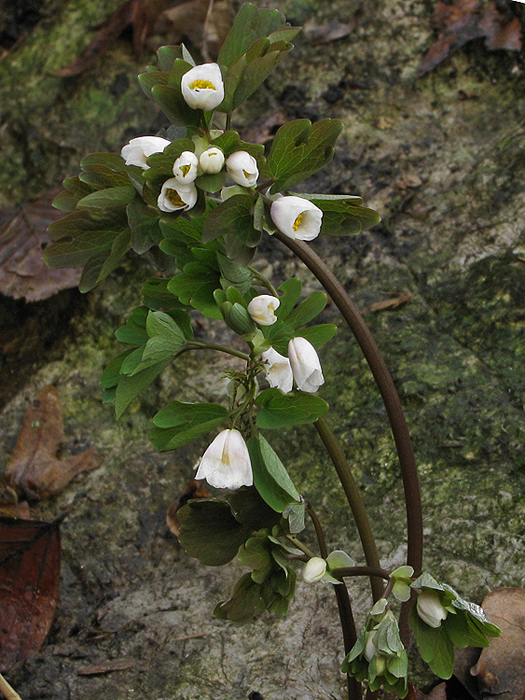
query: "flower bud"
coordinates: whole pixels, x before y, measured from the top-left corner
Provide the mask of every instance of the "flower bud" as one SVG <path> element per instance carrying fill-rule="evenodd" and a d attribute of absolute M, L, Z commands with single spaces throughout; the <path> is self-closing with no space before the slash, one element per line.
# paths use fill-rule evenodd
<path fill-rule="evenodd" d="M 217 63 L 206 63 L 195 67 L 191 69 L 182 76 L 181 85 L 181 89 L 183 97 L 187 104 L 194 109 L 202 109 L 206 111 L 212 110 L 219 106 L 224 97 L 224 86 L 220 68 Z"/>
<path fill-rule="evenodd" d="M 428 625 L 433 628 L 437 628 L 441 626 L 442 621 L 446 619 L 448 612 L 441 602 L 439 591 L 431 589 L 425 589 L 418 596 L 416 604 L 419 617 Z"/>
<path fill-rule="evenodd" d="M 225 429 L 215 438 L 204 453 L 199 463 L 195 477 L 197 479 L 206 479 L 210 485 L 219 488 L 237 489 L 244 485 L 249 486 L 253 485 L 253 477 L 250 456 L 244 439 L 239 431 L 235 429 Z"/>
<path fill-rule="evenodd" d="M 224 164 L 225 160 L 224 154 L 220 148 L 216 147 L 210 147 L 201 154 L 199 162 L 203 172 L 207 174 L 216 174 L 220 172 Z"/>
<path fill-rule="evenodd" d="M 236 151 L 227 158 L 226 165 L 229 175 L 235 183 L 244 187 L 250 187 L 256 184 L 259 174 L 256 159 L 251 155 L 245 151 Z"/>
<path fill-rule="evenodd" d="M 240 303 L 236 302 L 232 304 L 226 300 L 221 306 L 221 310 L 224 318 L 229 327 L 241 336 L 255 331 L 255 326 L 247 311 Z"/>
<path fill-rule="evenodd" d="M 285 357 L 280 354 L 273 348 L 270 348 L 261 354 L 266 366 L 266 378 L 271 388 L 279 388 L 284 393 L 289 393 L 293 387 L 293 375 L 290 361 Z"/>
<path fill-rule="evenodd" d="M 303 391 L 309 393 L 314 393 L 325 382 L 318 356 L 314 348 L 309 341 L 302 337 L 297 337 L 290 340 L 288 347 L 288 354 L 294 378 L 298 388 Z"/>
<path fill-rule="evenodd" d="M 363 654 L 367 661 L 370 662 L 373 657 L 376 653 L 376 647 L 373 641 L 377 631 L 372 630 L 367 633 L 367 638 L 365 648 Z"/>
<path fill-rule="evenodd" d="M 315 239 L 319 234 L 321 229 L 323 213 L 317 206 L 308 200 L 297 196 L 283 196 L 273 202 L 271 206 L 270 213 L 273 222 L 280 231 L 287 236 L 293 239 L 308 241 Z"/>
<path fill-rule="evenodd" d="M 269 295 L 259 295 L 251 300 L 247 308 L 250 315 L 255 322 L 262 326 L 269 326 L 274 324 L 277 320 L 274 310 L 280 306 L 280 300 L 276 297 Z"/>
<path fill-rule="evenodd" d="M 175 178 L 169 178 L 163 185 L 157 201 L 157 205 L 160 210 L 166 212 L 182 211 L 191 209 L 196 204 L 198 196 L 197 190 L 193 183 L 188 184 L 187 186 L 181 185 L 179 181 Z"/>
<path fill-rule="evenodd" d="M 199 161 L 196 155 L 190 151 L 184 151 L 179 158 L 176 159 L 173 168 L 173 172 L 176 180 L 183 185 L 188 185 L 192 183 L 197 176 L 197 168 Z"/>
<path fill-rule="evenodd" d="M 138 166 L 144 169 L 150 169 L 146 162 L 146 158 L 153 154 L 162 152 L 171 142 L 164 138 L 153 136 L 143 136 L 132 139 L 121 150 L 121 156 L 125 161 L 126 165 L 133 165 Z"/>
<path fill-rule="evenodd" d="M 319 557 L 312 557 L 305 565 L 302 572 L 302 578 L 307 583 L 315 583 L 321 580 L 326 572 L 327 564 L 325 560 Z"/>

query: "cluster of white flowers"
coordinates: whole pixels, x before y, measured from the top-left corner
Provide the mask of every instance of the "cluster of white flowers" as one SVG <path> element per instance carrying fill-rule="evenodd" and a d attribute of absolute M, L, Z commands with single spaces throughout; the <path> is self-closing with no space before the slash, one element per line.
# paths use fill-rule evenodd
<path fill-rule="evenodd" d="M 226 159 L 222 150 L 214 145 L 204 149 L 196 148 L 196 152 L 184 151 L 173 165 L 174 177 L 165 181 L 157 201 L 158 208 L 164 212 L 187 211 L 196 205 L 198 196 L 194 181 L 200 174 L 218 174 L 225 165 L 228 174 L 235 184 L 249 188 L 256 186 L 259 175 L 257 161 L 254 156 L 243 150 L 236 151 Z M 323 213 L 315 204 L 298 196 L 280 196 L 271 204 L 270 213 L 273 224 L 284 234 L 293 239 L 309 241 L 317 237 L 321 229 Z M 224 99 L 224 85 L 219 64 L 207 63 L 192 68 L 183 75 L 181 81 L 181 94 L 190 108 L 208 111 L 216 109 Z M 171 142 L 156 136 L 142 136 L 133 139 L 122 149 L 121 154 L 127 165 L 135 165 L 147 170 L 147 157 L 162 152 Z"/>

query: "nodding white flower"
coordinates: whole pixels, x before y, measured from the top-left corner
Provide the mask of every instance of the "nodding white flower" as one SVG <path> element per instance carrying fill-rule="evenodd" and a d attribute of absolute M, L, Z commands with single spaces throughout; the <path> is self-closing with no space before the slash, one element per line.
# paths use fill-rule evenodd
<path fill-rule="evenodd" d="M 259 295 L 251 300 L 247 307 L 248 312 L 253 320 L 261 326 L 269 326 L 274 324 L 278 320 L 275 314 L 275 310 L 280 306 L 280 300 L 276 297 L 269 295 Z"/>
<path fill-rule="evenodd" d="M 259 174 L 256 159 L 246 151 L 236 151 L 227 158 L 226 165 L 229 175 L 236 184 L 246 187 L 250 187 L 256 184 Z"/>
<path fill-rule="evenodd" d="M 442 621 L 446 619 L 448 612 L 443 605 L 438 590 L 426 589 L 418 595 L 416 604 L 419 617 L 428 625 L 433 628 L 437 628 L 441 626 Z"/>
<path fill-rule="evenodd" d="M 199 161 L 201 167 L 204 173 L 211 174 L 216 174 L 220 172 L 225 162 L 225 157 L 223 151 L 217 147 L 210 147 L 201 154 Z"/>
<path fill-rule="evenodd" d="M 275 349 L 271 347 L 261 354 L 266 366 L 266 378 L 271 388 L 279 388 L 284 393 L 289 393 L 293 387 L 293 374 L 291 365 L 289 359 L 278 353 Z"/>
<path fill-rule="evenodd" d="M 206 479 L 210 485 L 219 488 L 237 489 L 244 485 L 249 486 L 253 484 L 253 476 L 250 457 L 247 446 L 240 432 L 235 429 L 225 429 L 215 438 L 204 453 L 199 463 L 195 479 Z"/>
<path fill-rule="evenodd" d="M 297 337 L 290 340 L 288 347 L 288 354 L 294 378 L 298 388 L 303 391 L 309 393 L 314 393 L 325 382 L 318 356 L 314 348 L 309 341 L 302 337 Z"/>
<path fill-rule="evenodd" d="M 197 169 L 199 161 L 197 157 L 192 151 L 184 151 L 175 161 L 173 168 L 173 171 L 175 178 L 180 184 L 187 185 L 191 184 L 197 176 Z"/>
<path fill-rule="evenodd" d="M 196 66 L 192 68 L 182 76 L 181 85 L 181 89 L 183 97 L 187 104 L 194 109 L 201 109 L 208 111 L 215 109 L 223 100 L 224 96 L 224 86 L 220 66 L 216 63 L 207 63 Z"/>
<path fill-rule="evenodd" d="M 325 574 L 327 569 L 327 562 L 323 558 L 317 557 L 311 557 L 302 569 L 302 579 L 307 583 L 315 583 L 321 580 Z"/>
<path fill-rule="evenodd" d="M 270 213 L 273 222 L 280 231 L 287 236 L 293 239 L 308 241 L 315 239 L 319 234 L 321 229 L 323 213 L 321 209 L 311 202 L 301 197 L 295 196 L 283 196 L 273 202 L 271 206 Z"/>
<path fill-rule="evenodd" d="M 144 169 L 150 169 L 146 162 L 146 158 L 153 154 L 162 152 L 171 142 L 164 138 L 153 136 L 143 136 L 132 139 L 121 150 L 121 156 L 125 161 L 126 165 L 133 165 L 138 166 Z"/>
<path fill-rule="evenodd" d="M 166 212 L 171 212 L 191 209 L 196 204 L 198 196 L 197 189 L 193 183 L 188 184 L 187 186 L 181 185 L 179 181 L 175 177 L 167 180 L 164 183 L 157 201 L 157 205 L 160 210 Z"/>

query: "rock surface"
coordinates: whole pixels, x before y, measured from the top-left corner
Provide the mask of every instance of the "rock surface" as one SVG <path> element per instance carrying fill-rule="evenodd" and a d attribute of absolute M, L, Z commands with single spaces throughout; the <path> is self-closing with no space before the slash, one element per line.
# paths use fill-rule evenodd
<path fill-rule="evenodd" d="M 317 46 L 304 39 L 263 89 L 239 114 L 239 127 L 249 127 L 263 110 L 282 109 L 287 118 L 341 118 L 345 127 L 332 165 L 307 183 L 311 191 L 359 194 L 384 217 L 381 225 L 357 237 L 316 241 L 313 246 L 331 264 L 361 308 L 408 293 L 414 295 L 398 307 L 366 314 L 402 397 L 420 468 L 424 502 L 427 569 L 478 603 L 494 587 L 524 585 L 525 465 L 521 447 L 525 441 L 524 319 L 525 267 L 523 164 L 525 98 L 521 58 L 507 52 L 488 53 L 482 44 L 471 44 L 424 79 L 412 80 L 420 59 L 433 41 L 428 3 L 379 0 L 374 3 L 275 1 L 293 23 L 334 19 L 356 25 L 351 35 Z M 104 363 L 118 351 L 112 334 L 137 300 L 135 284 L 149 275 L 144 263 L 130 261 L 84 303 L 68 295 L 67 331 L 18 369 L 0 416 L 0 451 L 4 465 L 12 451 L 27 404 L 45 384 L 56 382 L 66 423 L 66 453 L 92 446 L 104 454 L 103 466 L 73 482 L 61 496 L 39 504 L 38 514 L 51 519 L 84 490 L 63 528 L 63 582 L 57 618 L 46 646 L 8 676 L 24 700 L 103 700 L 241 699 L 246 698 L 319 700 L 344 697 L 344 680 L 338 669 L 343 654 L 331 588 L 300 584 L 288 617 L 236 626 L 214 620 L 211 612 L 239 576 L 240 567 L 206 568 L 187 557 L 164 527 L 165 509 L 182 489 L 207 441 L 198 441 L 173 454 L 156 454 L 148 440 L 151 415 L 171 398 L 221 400 L 225 390 L 221 374 L 233 365 L 214 355 L 189 358 L 164 374 L 119 423 L 102 403 L 98 382 Z M 117 151 L 130 137 L 159 130 L 166 122 L 144 99 L 134 77 L 151 58 L 136 59 L 124 38 L 91 70 L 75 79 L 55 76 L 88 42 L 94 27 L 118 6 L 118 0 L 55 0 L 42 4 L 42 18 L 0 64 L 3 168 L 0 173 L 0 206 L 11 206 L 75 173 L 81 156 L 96 149 Z M 381 401 L 355 342 L 340 323 L 340 332 L 321 354 L 327 382 L 320 394 L 332 404 L 330 417 L 355 467 L 386 567 L 404 562 L 404 511 L 396 457 Z M 336 479 L 310 426 L 271 437 L 300 490 L 314 503 L 327 529 L 330 548 L 342 548 L 363 561 Z M 317 287 L 308 272 L 274 241 L 264 240 L 258 262 L 276 282 L 297 274 L 308 291 Z M 123 658 L 134 660 L 130 669 L 92 676 L 78 674 L 87 666 Z M 349 586 L 360 619 L 370 603 L 364 583 Z M 206 322 L 201 333 L 221 332 Z M 323 316 L 332 321 L 335 311 L 329 306 Z M 14 312 L 6 300 L 0 313 Z"/>

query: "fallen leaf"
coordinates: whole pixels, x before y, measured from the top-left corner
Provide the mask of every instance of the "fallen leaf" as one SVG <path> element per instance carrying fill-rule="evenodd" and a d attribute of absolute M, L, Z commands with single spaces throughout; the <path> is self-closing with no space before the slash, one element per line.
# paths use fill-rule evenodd
<path fill-rule="evenodd" d="M 361 311 L 361 314 L 365 314 L 384 310 L 388 309 L 395 308 L 405 303 L 411 299 L 415 295 L 412 293 L 406 293 L 397 297 L 388 299 L 380 302 L 377 302 L 367 307 Z"/>
<path fill-rule="evenodd" d="M 481 0 L 455 0 L 450 4 L 438 2 L 432 18 L 432 23 L 439 31 L 438 39 L 432 46 L 420 63 L 416 77 L 420 77 L 431 71 L 444 60 L 456 52 L 469 41 L 479 38 L 485 38 L 485 44 L 489 50 L 503 49 L 520 51 L 522 42 L 521 33 L 521 25 L 518 18 L 513 13 L 513 5 L 510 3 L 508 12 L 501 11 L 496 3 L 492 2 L 487 5 Z"/>
<path fill-rule="evenodd" d="M 78 286 L 82 269 L 76 268 L 50 270 L 42 259 L 43 249 L 50 241 L 47 231 L 49 225 L 62 217 L 63 213 L 52 207 L 52 202 L 59 190 L 50 190 L 16 209 L 0 210 L 0 292 L 16 299 L 24 298 L 28 301 L 38 301 L 49 297 L 61 290 Z"/>
<path fill-rule="evenodd" d="M 99 466 L 101 460 L 91 448 L 79 454 L 61 459 L 56 457 L 64 435 L 63 418 L 57 391 L 54 386 L 48 385 L 41 390 L 29 408 L 23 420 L 16 445 L 4 475 L 4 483 L 19 495 L 23 495 L 29 500 L 37 500 L 61 492 L 73 478 L 84 471 L 93 469 Z"/>
<path fill-rule="evenodd" d="M 127 670 L 136 666 L 136 660 L 128 658 L 118 659 L 95 664 L 81 668 L 77 670 L 77 675 L 87 676 L 90 675 L 96 675 L 119 671 Z"/>
<path fill-rule="evenodd" d="M 216 58 L 230 28 L 231 24 L 231 15 L 228 0 L 190 0 L 177 6 L 164 10 L 156 29 L 161 30 L 162 34 L 167 36 L 170 44 L 177 44 L 186 39 L 200 48 L 206 61 Z M 151 41 L 147 44 L 152 48 Z M 159 23 L 164 21 L 164 27 Z"/>
<path fill-rule="evenodd" d="M 422 185 L 422 180 L 417 174 L 413 173 L 406 173 L 398 178 L 396 181 L 396 185 L 401 189 L 414 188 L 418 187 Z"/>
<path fill-rule="evenodd" d="M 60 537 L 59 528 L 63 516 L 50 523 L 0 517 L 0 609 L 2 613 L 0 629 L 0 671 L 7 671 L 17 662 L 39 649 L 49 632 L 56 611 L 60 579 Z"/>
<path fill-rule="evenodd" d="M 314 19 L 305 23 L 303 30 L 306 37 L 311 44 L 321 44 L 331 42 L 347 36 L 353 32 L 357 23 L 343 23 L 336 21 L 330 21 L 320 25 L 316 24 Z"/>
<path fill-rule="evenodd" d="M 483 649 L 478 661 L 470 670 L 470 675 L 476 679 L 480 695 L 484 698 L 499 697 L 508 700 L 525 700 L 525 690 L 524 672 L 525 664 L 525 590 L 517 588 L 504 588 L 490 592 L 481 605 L 490 621 L 499 626 L 502 632 L 500 637 L 492 639 L 489 647 Z"/>
<path fill-rule="evenodd" d="M 189 500 L 199 498 L 211 498 L 212 494 L 197 480 L 191 479 L 187 483 L 182 493 L 168 508 L 166 516 L 166 524 L 170 531 L 177 537 L 180 535 L 180 524 L 177 515 L 178 510 L 184 506 Z"/>

